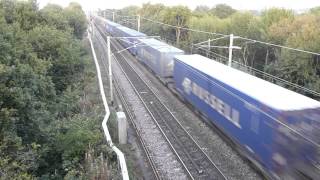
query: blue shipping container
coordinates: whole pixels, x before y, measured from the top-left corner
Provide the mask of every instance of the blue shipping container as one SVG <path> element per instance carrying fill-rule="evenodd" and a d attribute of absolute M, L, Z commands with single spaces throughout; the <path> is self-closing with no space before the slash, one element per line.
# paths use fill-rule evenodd
<path fill-rule="evenodd" d="M 106 28 L 107 32 L 111 34 L 112 36 L 116 36 L 117 29 L 118 27 L 122 27 L 122 25 L 116 23 L 108 20 L 106 20 Z"/>
<path fill-rule="evenodd" d="M 311 99 L 268 82 L 209 59 L 199 55 L 179 55 L 175 56 L 174 73 L 174 80 L 177 91 L 183 97 L 206 116 L 214 124 L 242 148 L 250 157 L 263 166 L 264 169 L 271 174 L 276 174 L 280 177 L 290 174 L 294 177 L 297 170 L 313 177 L 319 177 L 320 173 L 316 169 L 311 161 L 320 162 L 315 152 L 319 152 L 320 122 L 320 102 Z"/>
<path fill-rule="evenodd" d="M 169 45 L 165 43 L 158 40 L 151 38 L 153 39 L 140 39 L 140 43 L 137 47 L 137 57 L 145 64 L 158 76 L 162 78 L 168 77 L 172 77 L 173 73 L 173 59 L 175 55 L 184 54 L 184 51 Z"/>
<path fill-rule="evenodd" d="M 139 42 L 138 36 L 139 37 L 146 37 L 146 34 L 142 33 L 137 31 L 123 26 L 119 26 L 118 28 L 117 26 L 117 31 L 116 36 L 121 37 L 126 37 L 118 40 L 125 48 L 129 48 L 128 51 L 134 55 L 136 55 L 137 47 L 136 49 L 136 44 L 140 43 Z M 131 38 L 133 37 L 137 37 L 138 38 Z"/>

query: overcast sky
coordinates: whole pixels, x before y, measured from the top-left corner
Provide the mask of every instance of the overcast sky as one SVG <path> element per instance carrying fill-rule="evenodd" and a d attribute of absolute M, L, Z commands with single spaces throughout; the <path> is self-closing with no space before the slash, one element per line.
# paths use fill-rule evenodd
<path fill-rule="evenodd" d="M 82 5 L 85 10 L 95 10 L 99 8 L 101 9 L 108 8 L 113 8 L 117 9 L 122 8 L 126 6 L 132 5 L 136 5 L 140 6 L 144 3 L 150 2 L 153 3 L 161 3 L 168 6 L 177 5 L 185 5 L 192 9 L 193 9 L 198 5 L 206 5 L 210 7 L 214 6 L 215 4 L 224 3 L 230 5 L 235 9 L 248 10 L 259 10 L 268 8 L 273 7 L 281 7 L 293 9 L 298 10 L 305 9 L 317 6 L 320 6 L 320 0 L 38 0 L 39 4 L 40 4 L 40 8 L 44 6 L 48 3 L 53 3 L 58 4 L 64 6 L 68 5 L 72 1 L 78 2 Z"/>

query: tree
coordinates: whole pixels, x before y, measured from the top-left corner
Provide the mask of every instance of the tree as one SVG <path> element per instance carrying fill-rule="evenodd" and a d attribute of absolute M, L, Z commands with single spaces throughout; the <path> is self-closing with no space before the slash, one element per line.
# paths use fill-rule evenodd
<path fill-rule="evenodd" d="M 126 7 L 125 7 L 121 9 L 118 11 L 117 12 L 118 15 L 129 16 L 135 16 L 139 14 L 140 8 L 137 6 L 128 6 Z"/>
<path fill-rule="evenodd" d="M 246 37 L 249 35 L 248 31 L 250 30 L 249 27 L 251 23 L 251 22 L 255 20 L 255 17 L 249 12 L 237 12 L 230 16 L 230 32 L 239 36 L 243 36 Z"/>
<path fill-rule="evenodd" d="M 53 4 L 49 4 L 40 10 L 41 24 L 51 26 L 63 31 L 72 31 L 71 29 L 67 29 L 70 28 L 68 23 L 69 23 L 65 15 L 64 14 L 64 9 L 60 6 Z"/>
<path fill-rule="evenodd" d="M 145 3 L 147 4 L 143 4 L 141 9 L 140 9 L 138 13 L 142 16 L 140 17 L 145 17 L 149 19 L 161 19 L 162 21 L 162 15 L 166 8 L 163 4 L 155 4 Z M 158 35 L 162 36 L 165 34 L 164 31 L 164 27 L 159 25 L 155 25 L 155 24 L 149 21 L 142 19 L 141 22 L 141 30 L 147 34 L 154 35 Z"/>
<path fill-rule="evenodd" d="M 320 6 L 312 8 L 309 10 L 310 13 L 316 15 L 320 15 Z"/>
<path fill-rule="evenodd" d="M 86 25 L 86 20 L 81 7 L 77 4 L 71 4 L 65 9 L 55 5 L 50 5 L 39 11 L 36 1 L 26 1 L 0 0 L 0 104 L 0 179 L 61 179 L 69 171 L 63 168 L 70 160 L 79 164 L 84 160 L 84 153 L 90 144 L 94 144 L 101 139 L 96 133 L 98 128 L 89 123 L 71 130 L 70 126 L 75 125 L 74 121 L 82 125 L 86 122 L 97 124 L 97 122 L 92 122 L 92 118 L 83 118 L 84 115 L 80 113 L 78 100 L 80 99 L 83 86 L 85 60 L 84 55 L 88 55 L 78 38 L 82 38 Z M 76 151 L 66 145 L 70 140 L 74 142 L 82 142 Z M 84 171 L 78 166 L 67 166 L 72 171 Z M 90 136 L 82 141 L 80 135 L 90 132 Z M 61 151 L 61 141 L 65 145 Z"/>
<path fill-rule="evenodd" d="M 320 60 L 319 56 L 301 52 L 290 50 L 285 49 L 281 51 L 281 55 L 278 61 L 277 61 L 268 69 L 275 69 L 278 76 L 307 88 L 317 91 L 320 91 L 320 83 L 319 79 L 320 73 Z M 281 27 L 279 31 L 282 31 L 286 39 L 284 45 L 290 47 L 294 48 L 307 50 L 313 52 L 320 52 L 320 35 L 319 16 L 311 15 L 304 15 L 296 18 L 285 26 L 286 27 Z"/>
<path fill-rule="evenodd" d="M 209 13 L 210 12 L 210 8 L 208 6 L 204 5 L 199 5 L 201 6 L 197 6 L 193 12 L 193 14 L 197 16 L 201 16 Z"/>
<path fill-rule="evenodd" d="M 205 15 L 201 17 L 191 17 L 190 22 L 189 20 L 188 26 L 192 29 L 197 29 L 209 32 L 225 32 L 225 31 L 227 27 L 223 27 L 224 25 L 220 18 L 209 16 L 211 15 Z M 190 32 L 189 35 L 190 36 L 189 39 L 194 43 L 203 41 L 208 40 L 209 36 L 207 34 L 194 32 Z"/>
<path fill-rule="evenodd" d="M 266 10 L 262 12 L 261 19 L 266 30 L 267 29 L 272 25 L 272 24 L 277 23 L 283 19 L 293 19 L 294 17 L 294 12 L 291 10 L 289 10 L 281 8 L 273 8 Z"/>
<path fill-rule="evenodd" d="M 135 21 L 136 18 L 139 14 L 140 8 L 137 6 L 126 6 L 128 7 L 124 7 L 124 8 L 117 11 L 116 12 L 116 17 L 121 18 L 121 20 L 127 20 L 125 21 L 121 21 L 122 23 L 122 25 L 135 29 L 137 29 L 137 21 Z M 122 16 L 124 17 L 121 17 Z M 128 20 L 130 21 L 127 21 Z"/>
<path fill-rule="evenodd" d="M 64 17 L 65 15 L 67 20 L 69 24 L 69 25 L 72 29 L 74 34 L 78 39 L 82 39 L 85 32 L 87 28 L 86 16 L 81 7 L 78 3 L 70 3 L 68 7 L 66 7 L 64 13 Z"/>
<path fill-rule="evenodd" d="M 216 16 L 220 18 L 226 18 L 230 16 L 231 15 L 237 11 L 230 6 L 225 4 L 219 4 L 217 5 L 213 8 L 211 9 L 211 13 Z"/>
<path fill-rule="evenodd" d="M 181 28 L 186 27 L 191 17 L 191 12 L 189 8 L 185 6 L 173 6 L 173 7 L 166 9 L 163 16 L 165 24 L 166 23 L 171 25 L 178 26 L 175 28 L 176 44 L 179 45 L 181 32 Z"/>

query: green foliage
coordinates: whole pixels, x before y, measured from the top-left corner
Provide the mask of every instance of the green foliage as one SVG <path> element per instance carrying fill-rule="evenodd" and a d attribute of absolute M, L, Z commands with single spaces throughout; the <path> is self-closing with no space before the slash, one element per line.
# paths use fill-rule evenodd
<path fill-rule="evenodd" d="M 91 71 L 87 72 L 86 67 L 91 65 L 86 51 L 81 40 L 86 29 L 86 18 L 79 4 L 72 3 L 65 9 L 55 5 L 48 5 L 40 11 L 37 6 L 37 2 L 32 0 L 26 1 L 0 0 L 0 136 L 0 179 L 61 179 L 66 175 L 70 177 L 84 177 L 85 172 L 81 165 L 84 160 L 84 154 L 90 145 L 95 147 L 101 143 L 103 138 L 100 134 L 99 129 L 100 122 L 94 113 L 84 114 L 81 108 L 82 103 L 81 99 L 85 87 L 90 82 L 94 82 L 95 79 Z M 101 108 L 94 106 L 89 106 L 86 111 L 93 112 Z M 91 104 L 99 101 L 95 99 Z"/>
<path fill-rule="evenodd" d="M 163 16 L 164 21 L 169 24 L 174 25 L 181 27 L 185 27 L 188 22 L 191 16 L 191 12 L 189 8 L 185 6 L 172 6 L 174 7 L 167 8 L 164 13 Z"/>
<path fill-rule="evenodd" d="M 249 28 L 253 22 L 256 18 L 249 12 L 236 12 L 238 13 L 234 13 L 230 18 L 230 32 L 239 36 L 245 36 L 249 34 L 248 31 L 252 30 Z"/>
<path fill-rule="evenodd" d="M 310 9 L 310 13 L 316 15 L 320 15 L 320 6 L 316 7 Z"/>
<path fill-rule="evenodd" d="M 92 145 L 97 144 L 101 141 L 101 133 L 97 134 L 94 130 L 96 129 L 97 121 L 99 119 L 93 120 L 88 118 L 81 115 L 77 115 L 68 120 L 66 119 L 67 122 L 63 128 L 69 130 L 64 133 L 59 134 L 57 137 L 57 147 L 59 152 L 62 152 L 62 157 L 63 163 L 62 165 L 65 171 L 68 171 L 72 169 L 76 169 L 81 165 L 83 157 L 87 149 L 90 144 Z"/>
<path fill-rule="evenodd" d="M 39 13 L 41 21 L 40 19 L 40 22 L 42 26 L 46 25 L 52 27 L 54 27 L 59 30 L 66 31 L 72 31 L 68 25 L 68 21 L 65 15 L 64 14 L 64 9 L 61 7 L 57 5 L 53 4 L 49 4 L 42 8 Z"/>
<path fill-rule="evenodd" d="M 135 16 L 139 14 L 140 8 L 137 6 L 131 5 L 133 6 L 128 6 L 123 8 L 118 11 L 117 10 L 117 15 L 128 16 Z"/>
<path fill-rule="evenodd" d="M 167 7 L 161 4 L 152 4 L 148 3 L 143 5 L 139 12 L 142 16 L 169 24 L 177 26 L 209 32 L 224 34 L 228 35 L 232 33 L 234 35 L 294 48 L 315 52 L 320 52 L 319 45 L 319 26 L 320 22 L 319 18 L 320 7 L 315 7 L 305 14 L 297 15 L 291 10 L 280 8 L 273 8 L 265 10 L 259 13 L 252 11 L 244 12 L 236 11 L 229 6 L 222 4 L 216 6 L 209 10 L 208 6 L 199 6 L 192 12 L 183 6 Z M 241 49 L 233 51 L 233 60 L 260 70 L 265 71 L 289 81 L 311 89 L 320 92 L 319 79 L 320 74 L 319 61 L 320 57 L 309 54 L 262 44 L 254 41 L 241 40 L 236 38 L 233 45 L 241 47 Z M 205 33 L 189 31 L 157 24 L 147 21 L 143 21 L 141 30 L 149 35 L 159 35 L 170 43 L 175 44 L 187 52 L 198 53 L 224 62 L 228 55 L 228 49 L 212 48 L 210 53 L 206 52 L 208 48 L 197 49 L 191 46 L 192 42 L 194 44 L 222 37 L 217 35 L 210 35 Z M 229 46 L 229 38 L 225 38 L 211 42 L 213 46 Z M 260 78 L 266 78 L 264 77 L 257 74 Z M 251 71 L 243 69 L 251 73 Z"/>
<path fill-rule="evenodd" d="M 285 19 L 290 19 L 294 18 L 294 12 L 291 10 L 289 10 L 281 8 L 273 8 L 266 10 L 262 12 L 261 21 L 262 19 L 263 24 L 265 27 L 266 28 L 270 27 L 272 24 L 277 23 L 281 20 L 287 18 Z"/>
<path fill-rule="evenodd" d="M 78 39 L 82 39 L 83 36 L 85 31 L 86 31 L 87 25 L 85 13 L 83 11 L 80 5 L 76 3 L 70 3 L 68 7 L 65 10 L 64 16 L 66 16 L 66 18 L 69 24 L 73 31 L 73 33 Z"/>
<path fill-rule="evenodd" d="M 274 64 L 268 69 L 274 69 L 279 76 L 288 79 L 295 83 L 310 89 L 320 90 L 320 82 L 319 78 L 320 66 L 320 60 L 319 56 L 307 54 L 308 53 L 296 53 L 289 50 L 282 50 L 281 53 L 280 60 Z M 285 46 L 301 49 L 306 49 L 310 51 L 316 52 L 320 52 L 320 26 L 319 24 L 320 20 L 320 16 L 308 15 L 304 15 L 296 18 L 285 26 L 281 28 L 282 32 L 285 32 Z"/>
<path fill-rule="evenodd" d="M 209 13 L 210 9 L 209 7 L 204 5 L 199 5 L 201 6 L 197 6 L 193 12 L 195 14 L 201 15 L 204 14 Z"/>
<path fill-rule="evenodd" d="M 180 43 L 181 29 L 179 28 L 184 27 L 186 27 L 187 23 L 188 24 L 191 17 L 191 12 L 189 8 L 185 6 L 172 6 L 174 7 L 167 8 L 162 12 L 163 22 L 164 22 L 171 25 L 177 26 L 178 27 L 173 30 L 177 33 L 175 33 L 176 44 L 179 45 Z"/>
<path fill-rule="evenodd" d="M 196 16 L 191 17 L 189 24 L 189 27 L 193 29 L 200 29 L 204 31 L 211 32 L 219 32 L 225 30 L 226 30 L 229 25 L 229 22 L 222 21 L 222 20 L 216 17 L 213 17 L 209 15 L 206 15 L 202 17 L 194 17 Z M 193 42 L 199 42 L 203 41 L 208 40 L 208 35 L 203 33 L 199 33 L 194 32 L 190 33 L 190 40 Z"/>
<path fill-rule="evenodd" d="M 162 21 L 162 16 L 161 16 L 164 12 L 166 8 L 163 4 L 154 4 L 146 3 L 148 4 L 143 4 L 142 8 L 140 9 L 139 14 L 144 17 L 149 17 L 147 18 L 153 19 L 160 18 Z M 142 31 L 148 33 L 146 34 L 159 35 L 165 36 L 163 35 L 166 34 L 166 33 L 164 29 L 166 27 L 155 25 L 151 22 L 147 21 L 143 21 L 141 29 Z"/>
<path fill-rule="evenodd" d="M 49 60 L 51 64 L 49 71 L 49 73 L 55 85 L 56 89 L 59 93 L 63 91 L 70 85 L 78 81 L 79 73 L 81 73 L 83 69 L 83 62 L 79 58 L 82 52 L 80 44 L 76 39 L 72 38 L 71 34 L 67 32 L 63 32 L 48 26 L 43 26 L 41 27 L 37 27 L 30 31 L 30 41 L 34 49 L 38 52 L 38 56 L 43 59 Z"/>
<path fill-rule="evenodd" d="M 231 15 L 237 11 L 230 6 L 225 4 L 219 4 L 217 5 L 213 8 L 210 10 L 213 15 L 218 17 L 221 18 L 226 18 L 230 16 Z"/>

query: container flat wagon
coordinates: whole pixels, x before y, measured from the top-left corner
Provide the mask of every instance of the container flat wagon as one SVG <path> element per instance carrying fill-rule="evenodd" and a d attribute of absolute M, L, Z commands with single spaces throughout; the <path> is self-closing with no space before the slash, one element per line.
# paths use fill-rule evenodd
<path fill-rule="evenodd" d="M 320 177 L 319 160 L 320 128 L 320 102 L 314 100 L 240 71 L 199 55 L 176 55 L 175 59 L 173 75 L 176 89 L 178 93 L 204 115 L 217 127 L 227 135 L 251 159 L 262 167 L 271 177 L 282 179 L 288 177 L 300 178 L 305 177 L 316 179 Z"/>

